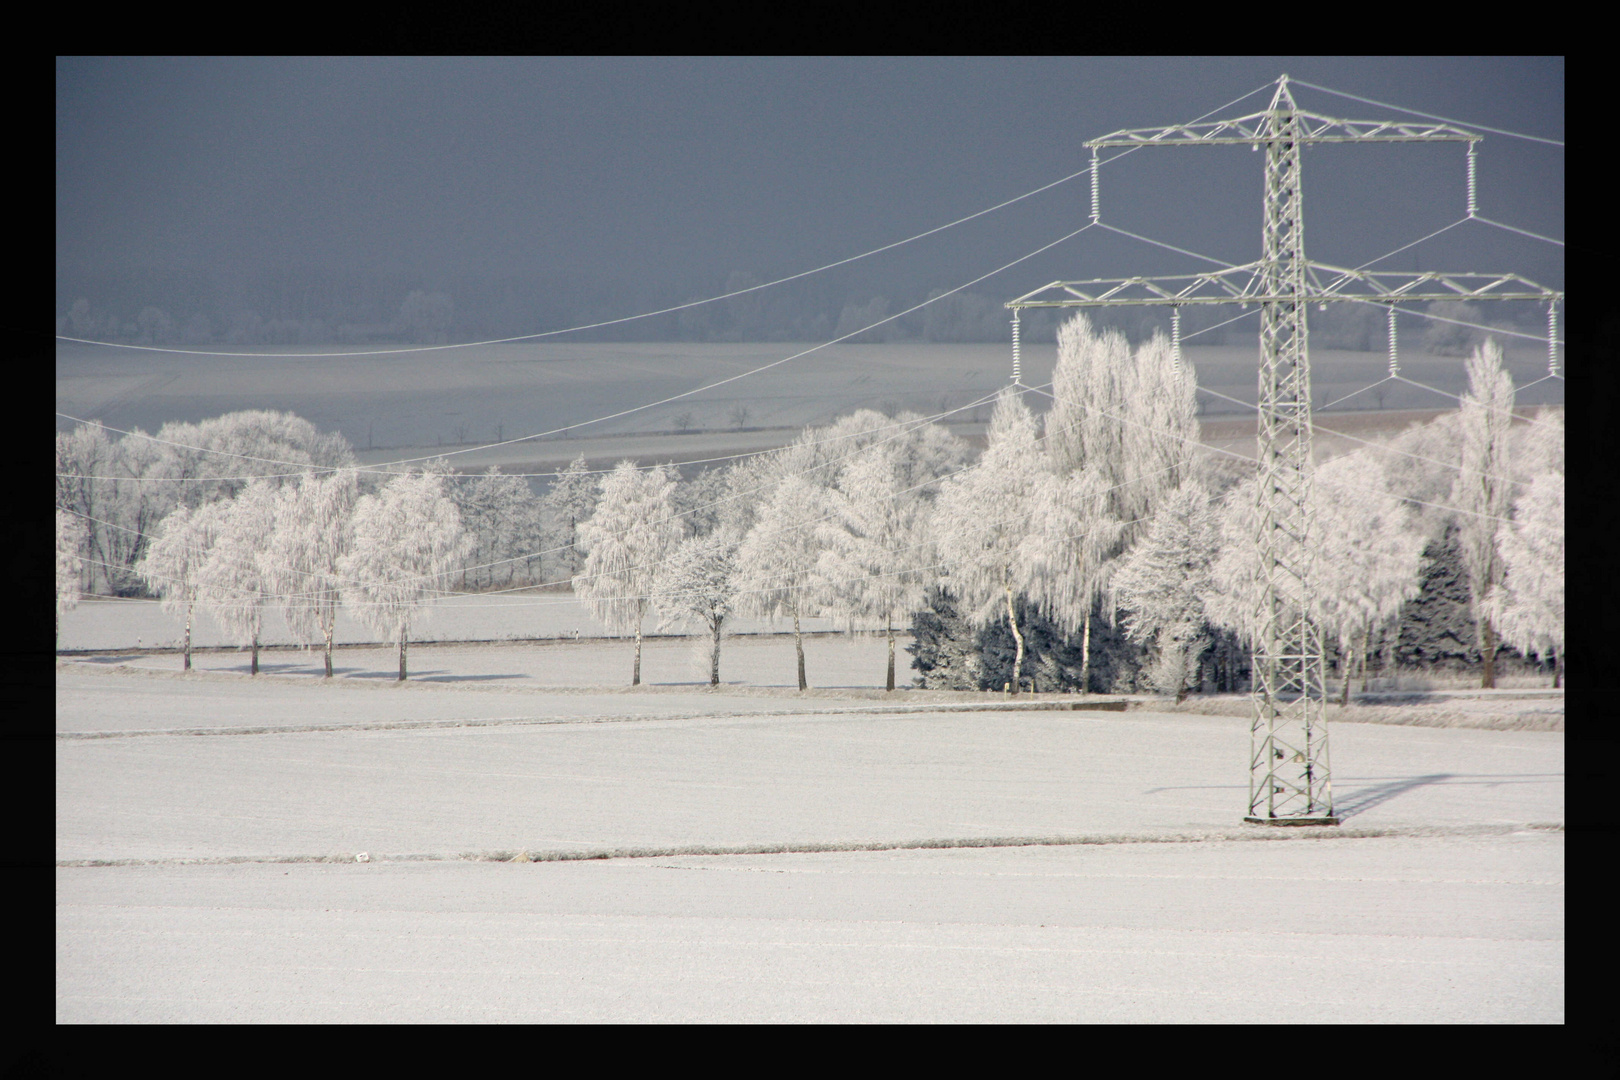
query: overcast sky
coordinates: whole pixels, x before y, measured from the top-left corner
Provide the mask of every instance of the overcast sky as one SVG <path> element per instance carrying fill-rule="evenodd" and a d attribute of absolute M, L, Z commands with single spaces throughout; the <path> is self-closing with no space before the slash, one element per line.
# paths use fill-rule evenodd
<path fill-rule="evenodd" d="M 1086 167 L 1084 140 L 1118 129 L 1190 121 L 1288 72 L 1294 78 L 1458 120 L 1561 140 L 1565 134 L 1563 59 L 62 59 L 56 64 L 57 311 L 110 282 L 152 282 L 146 302 L 185 307 L 173 281 L 313 274 L 414 281 L 426 288 L 466 288 L 469 280 L 591 281 L 626 299 L 683 299 L 718 292 L 733 270 L 770 279 L 906 237 Z M 1356 265 L 1454 220 L 1465 210 L 1461 147 L 1317 147 L 1306 156 L 1306 246 L 1315 259 Z M 1241 148 L 1142 150 L 1103 171 L 1104 221 L 1233 262 L 1254 258 L 1259 248 L 1261 157 Z M 844 273 L 847 287 L 900 298 L 965 281 L 1078 227 L 1087 217 L 1089 189 L 1085 178 Z M 1564 149 L 1486 133 L 1479 159 L 1481 213 L 1533 231 L 1563 238 Z M 1562 289 L 1563 249 L 1472 223 L 1384 265 L 1394 269 L 1512 270 Z M 1178 255 L 1091 232 L 976 290 L 1008 297 L 1055 278 L 1195 269 Z M 1345 118 L 1397 117 L 1393 111 L 1296 87 L 1302 108 Z M 1228 117 L 1264 108 L 1269 89 L 1221 112 Z"/>

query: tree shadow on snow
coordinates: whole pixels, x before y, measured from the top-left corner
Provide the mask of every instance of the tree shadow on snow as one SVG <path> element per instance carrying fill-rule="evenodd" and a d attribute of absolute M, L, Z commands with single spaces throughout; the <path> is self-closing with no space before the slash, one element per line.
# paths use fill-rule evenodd
<path fill-rule="evenodd" d="M 522 679 L 526 677 L 520 674 L 451 675 L 443 674 L 422 675 L 419 681 L 445 682 L 486 681 Z M 411 679 L 418 679 L 416 675 Z"/>

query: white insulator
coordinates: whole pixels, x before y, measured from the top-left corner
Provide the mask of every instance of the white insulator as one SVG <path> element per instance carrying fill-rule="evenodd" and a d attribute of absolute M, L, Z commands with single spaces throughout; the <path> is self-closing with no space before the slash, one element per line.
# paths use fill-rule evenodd
<path fill-rule="evenodd" d="M 1092 152 L 1091 175 L 1091 206 L 1090 217 L 1092 224 L 1100 221 L 1100 198 L 1098 148 L 1093 147 Z"/>
<path fill-rule="evenodd" d="M 1549 303 L 1548 316 L 1547 344 L 1548 348 L 1548 367 L 1549 375 L 1554 376 L 1559 375 L 1557 352 L 1557 305 L 1556 301 Z"/>
<path fill-rule="evenodd" d="M 1013 361 L 1012 368 L 1012 382 L 1017 383 L 1021 382 L 1021 358 L 1020 325 L 1019 315 L 1016 311 L 1011 321 Z"/>
<path fill-rule="evenodd" d="M 1181 325 L 1179 306 L 1172 306 L 1172 359 L 1174 372 L 1179 376 L 1181 369 L 1182 354 L 1181 343 Z"/>
<path fill-rule="evenodd" d="M 1398 353 L 1397 349 L 1396 308 L 1392 303 L 1388 308 L 1388 324 L 1387 337 L 1388 343 L 1389 377 L 1396 377 L 1398 373 Z"/>
<path fill-rule="evenodd" d="M 1475 217 L 1477 208 L 1476 153 L 1476 144 L 1472 141 L 1468 143 L 1467 154 L 1467 216 L 1471 218 Z"/>

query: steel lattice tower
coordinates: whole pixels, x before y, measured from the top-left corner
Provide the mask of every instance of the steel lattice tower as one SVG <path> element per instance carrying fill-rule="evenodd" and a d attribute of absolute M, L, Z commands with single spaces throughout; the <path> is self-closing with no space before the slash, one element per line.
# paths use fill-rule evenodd
<path fill-rule="evenodd" d="M 1550 328 L 1562 294 L 1512 274 L 1366 272 L 1312 262 L 1305 257 L 1301 153 L 1305 144 L 1333 142 L 1465 142 L 1468 146 L 1468 214 L 1474 216 L 1474 146 L 1481 136 L 1446 124 L 1334 119 L 1298 110 L 1284 74 L 1266 111 L 1233 120 L 1117 132 L 1085 143 L 1093 154 L 1091 220 L 1100 223 L 1098 149 L 1108 147 L 1244 144 L 1265 149 L 1262 255 L 1258 262 L 1206 274 L 1053 283 L 1006 304 L 1015 313 L 1030 307 L 1171 306 L 1174 315 L 1181 304 L 1259 304 L 1261 318 L 1257 412 L 1259 526 L 1254 540 L 1267 585 L 1255 644 L 1248 822 L 1267 824 L 1334 824 L 1327 727 L 1322 711 L 1325 698 L 1325 662 L 1320 631 L 1310 618 L 1314 529 L 1311 519 L 1312 429 L 1307 310 L 1310 303 L 1347 302 L 1386 304 L 1393 315 L 1395 303 L 1440 300 L 1530 300 L 1548 303 Z M 1556 364 L 1555 346 L 1549 329 L 1550 364 Z"/>

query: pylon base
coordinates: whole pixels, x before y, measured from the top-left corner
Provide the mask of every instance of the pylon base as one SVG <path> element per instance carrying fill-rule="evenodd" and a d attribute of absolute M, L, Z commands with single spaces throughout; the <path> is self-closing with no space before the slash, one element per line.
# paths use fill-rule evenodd
<path fill-rule="evenodd" d="M 1270 818 L 1266 817 L 1247 816 L 1243 819 L 1245 823 L 1253 824 L 1277 826 L 1335 826 L 1340 824 L 1340 819 L 1335 816 L 1299 816 Z"/>

